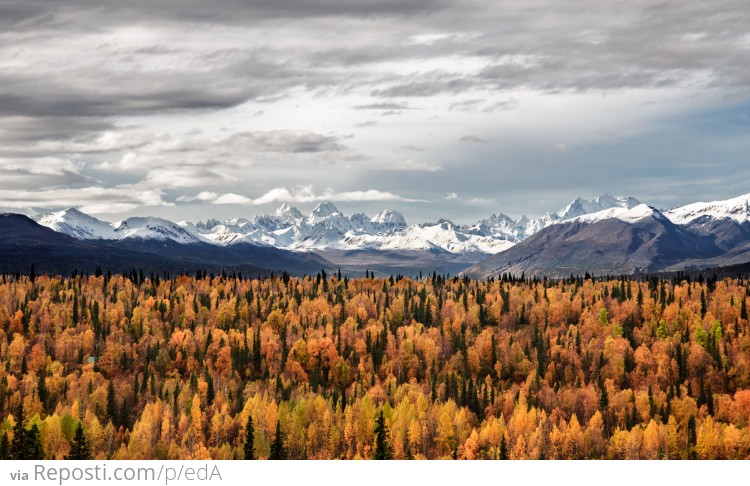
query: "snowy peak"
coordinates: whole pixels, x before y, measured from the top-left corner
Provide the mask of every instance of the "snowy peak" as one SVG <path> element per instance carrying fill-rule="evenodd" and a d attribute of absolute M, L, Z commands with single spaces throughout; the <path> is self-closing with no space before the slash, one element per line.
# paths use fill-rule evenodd
<path fill-rule="evenodd" d="M 335 214 L 341 214 L 337 208 L 332 203 L 328 202 L 321 203 L 311 212 L 310 217 L 323 218 L 331 216 Z"/>
<path fill-rule="evenodd" d="M 99 220 L 80 211 L 74 208 L 69 208 L 61 211 L 43 214 L 36 220 L 40 225 L 48 227 L 56 231 L 78 239 L 117 239 L 114 230 L 109 223 Z"/>
<path fill-rule="evenodd" d="M 290 206 L 286 203 L 283 203 L 275 212 L 275 217 L 282 221 L 286 222 L 291 221 L 297 221 L 303 219 L 303 215 L 297 208 Z"/>
<path fill-rule="evenodd" d="M 538 218 L 530 219 L 525 216 L 515 220 L 502 213 L 492 215 L 491 217 L 480 221 L 466 230 L 471 234 L 485 236 L 515 242 L 520 242 L 541 230 L 551 225 L 560 223 L 583 216 L 597 213 L 610 209 L 618 209 L 627 210 L 636 207 L 639 203 L 635 198 L 626 196 L 612 196 L 609 192 L 589 200 L 579 197 L 563 208 L 556 212 L 550 212 Z"/>
<path fill-rule="evenodd" d="M 605 193 L 590 200 L 586 200 L 580 197 L 577 198 L 564 208 L 555 214 L 557 220 L 566 220 L 578 217 L 587 214 L 597 213 L 603 210 L 614 208 L 621 208 L 630 209 L 640 204 L 638 200 L 632 197 L 626 196 L 613 197 L 610 193 Z"/>
<path fill-rule="evenodd" d="M 631 208 L 625 207 L 616 207 L 607 209 L 593 213 L 587 214 L 574 218 L 570 221 L 589 223 L 593 223 L 606 220 L 615 219 L 631 224 L 651 218 L 661 221 L 669 221 L 664 215 L 656 209 L 645 204 L 640 204 Z"/>
<path fill-rule="evenodd" d="M 403 228 L 407 226 L 406 221 L 404 217 L 400 212 L 391 210 L 383 210 L 371 219 L 371 222 L 376 224 L 385 226 L 389 228 Z"/>
<path fill-rule="evenodd" d="M 152 239 L 165 241 L 170 240 L 183 244 L 201 241 L 199 238 L 192 234 L 184 227 L 170 221 L 156 217 L 132 217 L 116 223 L 112 225 L 119 239 L 130 238 Z"/>
<path fill-rule="evenodd" d="M 343 233 L 352 228 L 350 220 L 342 213 L 330 202 L 323 202 L 318 205 L 310 214 L 306 220 L 306 223 L 311 226 L 319 226 L 323 229 L 330 230 L 334 230 Z"/>
<path fill-rule="evenodd" d="M 633 198 L 606 193 L 591 199 L 577 198 L 560 210 L 531 220 L 525 216 L 515 220 L 501 211 L 472 225 L 460 225 L 443 218 L 435 222 L 408 225 L 403 215 L 397 211 L 386 209 L 371 217 L 363 213 L 356 213 L 348 217 L 330 202 L 322 202 L 307 216 L 288 204 L 283 204 L 271 215 L 256 215 L 249 218 L 210 219 L 205 222 L 182 222 L 177 224 L 158 217 L 135 217 L 113 224 L 89 216 L 74 208 L 42 215 L 36 219 L 40 224 L 78 239 L 117 240 L 132 238 L 188 243 L 205 242 L 222 246 L 246 243 L 299 251 L 335 249 L 340 250 L 371 249 L 444 251 L 452 253 L 497 253 L 525 240 L 544 228 L 571 221 L 589 224 L 614 219 L 633 224 L 652 218 L 662 223 L 670 222 L 681 225 L 701 225 L 710 229 L 714 220 L 736 221 L 742 224 L 750 222 L 750 194 L 723 201 L 690 204 L 664 213 Z"/>
<path fill-rule="evenodd" d="M 741 196 L 723 201 L 701 202 L 690 204 L 670 210 L 665 213 L 668 218 L 676 224 L 688 224 L 701 218 L 709 218 L 718 220 L 725 219 L 730 219 L 740 223 L 745 223 L 750 222 L 750 194 L 746 194 Z"/>

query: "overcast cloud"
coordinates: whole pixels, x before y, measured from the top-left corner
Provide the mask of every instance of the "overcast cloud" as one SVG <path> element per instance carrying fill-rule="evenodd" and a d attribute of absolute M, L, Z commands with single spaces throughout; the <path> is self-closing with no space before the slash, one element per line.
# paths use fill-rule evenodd
<path fill-rule="evenodd" d="M 446 217 L 467 223 L 496 212 L 536 215 L 559 207 L 579 195 L 628 194 L 663 208 L 697 200 L 726 198 L 750 192 L 750 12 L 747 0 L 630 2 L 610 0 L 554 1 L 307 0 L 243 1 L 239 0 L 99 1 L 96 8 L 83 1 L 0 0 L 0 209 L 34 212 L 71 206 L 111 219 L 137 214 L 155 214 L 177 219 L 243 216 L 272 211 L 281 202 L 298 204 L 304 211 L 327 199 L 349 212 L 397 208 L 411 221 Z"/>

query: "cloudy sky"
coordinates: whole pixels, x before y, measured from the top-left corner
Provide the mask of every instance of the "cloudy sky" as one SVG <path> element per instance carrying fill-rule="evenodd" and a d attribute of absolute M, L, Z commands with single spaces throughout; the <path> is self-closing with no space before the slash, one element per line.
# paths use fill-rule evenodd
<path fill-rule="evenodd" d="M 96 9 L 85 1 L 0 0 L 0 209 L 29 212 L 74 206 L 110 221 L 135 214 L 155 214 L 178 220 L 251 215 L 271 211 L 285 201 L 309 211 L 319 201 L 330 200 L 347 213 L 392 208 L 402 211 L 410 222 L 447 217 L 466 223 L 495 213 L 538 215 L 562 206 L 578 195 L 628 194 L 661 208 L 698 200 L 722 199 L 750 192 L 750 6 L 746 0 L 645 0 L 509 1 L 487 0 L 211 0 L 100 0 Z"/>

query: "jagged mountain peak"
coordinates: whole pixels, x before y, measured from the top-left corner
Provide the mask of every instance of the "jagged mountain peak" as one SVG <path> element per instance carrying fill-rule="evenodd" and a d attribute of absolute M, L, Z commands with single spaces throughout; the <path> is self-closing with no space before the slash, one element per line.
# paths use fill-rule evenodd
<path fill-rule="evenodd" d="M 37 218 L 37 222 L 41 225 L 79 239 L 115 239 L 114 229 L 109 223 L 98 219 L 82 212 L 76 208 L 68 208 L 61 211 L 46 213 Z"/>
<path fill-rule="evenodd" d="M 585 214 L 589 214 L 612 208 L 623 208 L 630 209 L 640 204 L 638 200 L 629 196 L 614 196 L 608 192 L 589 200 L 579 196 L 564 208 L 552 215 L 552 219 L 565 220 L 581 216 Z"/>
<path fill-rule="evenodd" d="M 316 207 L 311 213 L 310 216 L 319 218 L 326 217 L 333 215 L 337 213 L 342 214 L 334 204 L 330 202 L 320 202 Z"/>
<path fill-rule="evenodd" d="M 145 240 L 150 239 L 183 243 L 207 242 L 221 246 L 243 244 L 263 245 L 294 251 L 342 250 L 427 251 L 467 255 L 499 253 L 527 240 L 547 228 L 572 222 L 581 227 L 595 226 L 616 231 L 626 231 L 622 221 L 638 230 L 639 226 L 662 227 L 675 232 L 709 234 L 720 231 L 726 233 L 718 241 L 727 248 L 739 241 L 747 240 L 750 217 L 750 195 L 708 203 L 698 203 L 663 212 L 645 204 L 640 204 L 635 198 L 604 193 L 591 199 L 578 197 L 561 210 L 533 219 L 523 216 L 515 220 L 500 211 L 472 225 L 460 225 L 444 218 L 431 222 L 408 225 L 400 212 L 387 208 L 371 218 L 362 212 L 347 217 L 331 202 L 322 202 L 306 217 L 289 204 L 283 204 L 271 215 L 256 215 L 249 219 L 242 218 L 212 219 L 194 224 L 187 222 L 176 224 L 159 217 L 134 217 L 112 224 L 98 220 L 73 207 L 37 217 L 40 224 L 79 239 L 122 240 L 130 238 Z"/>
<path fill-rule="evenodd" d="M 169 240 L 181 243 L 194 243 L 202 240 L 184 227 L 163 218 L 150 216 L 136 216 L 114 223 L 112 226 L 120 239 L 127 238 L 134 238 L 164 240 Z"/>
<path fill-rule="evenodd" d="M 379 224 L 383 224 L 400 227 L 404 227 L 407 225 L 404 216 L 400 212 L 393 210 L 387 209 L 382 211 L 376 215 L 371 219 L 371 222 Z"/>
<path fill-rule="evenodd" d="M 283 221 L 303 219 L 302 213 L 295 207 L 291 206 L 287 203 L 283 203 L 275 212 L 275 216 Z"/>

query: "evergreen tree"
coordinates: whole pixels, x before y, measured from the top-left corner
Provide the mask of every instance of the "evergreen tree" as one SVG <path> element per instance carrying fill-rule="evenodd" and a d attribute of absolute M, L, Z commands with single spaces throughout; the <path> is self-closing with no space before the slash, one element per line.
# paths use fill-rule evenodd
<path fill-rule="evenodd" d="M 251 460 L 255 459 L 254 450 L 254 428 L 253 423 L 252 416 L 248 416 L 246 427 L 245 441 L 244 448 L 245 460 Z"/>
<path fill-rule="evenodd" d="M 499 459 L 503 460 L 507 460 L 508 458 L 507 442 L 504 434 L 501 439 L 500 450 L 500 455 Z"/>
<path fill-rule="evenodd" d="M 4 432 L 0 441 L 0 460 L 10 460 L 10 446 L 7 435 L 7 432 Z"/>
<path fill-rule="evenodd" d="M 47 375 L 43 369 L 39 374 L 38 378 L 37 387 L 37 391 L 38 397 L 43 406 L 43 407 L 46 412 L 48 403 L 49 395 L 46 385 L 45 375 Z"/>
<path fill-rule="evenodd" d="M 82 424 L 83 423 L 79 421 L 73 441 L 71 444 L 69 453 L 66 459 L 71 460 L 88 460 L 92 459 L 91 452 L 86 440 Z"/>
<path fill-rule="evenodd" d="M 33 424 L 30 430 L 26 431 L 23 450 L 23 459 L 30 460 L 44 460 L 44 453 L 40 433 L 36 424 Z"/>
<path fill-rule="evenodd" d="M 13 438 L 10 447 L 10 458 L 17 460 L 26 459 L 24 456 L 24 448 L 26 441 L 26 436 L 27 432 L 23 424 L 25 419 L 22 402 L 18 408 L 14 417 L 15 423 L 13 429 Z"/>
<path fill-rule="evenodd" d="M 377 419 L 376 420 L 376 429 L 375 427 L 376 440 L 374 458 L 376 460 L 388 460 L 392 459 L 392 454 L 387 439 L 387 434 L 388 432 L 383 413 L 381 410 Z"/>
<path fill-rule="evenodd" d="M 108 385 L 107 396 L 107 413 L 114 426 L 117 427 L 120 425 L 118 417 L 118 408 L 116 400 L 115 387 L 114 389 L 113 381 L 110 380 Z"/>
<path fill-rule="evenodd" d="M 608 400 L 608 396 L 606 388 L 602 382 L 601 385 L 601 393 L 599 407 L 602 412 L 603 412 L 607 409 L 609 404 Z"/>
<path fill-rule="evenodd" d="M 286 448 L 284 442 L 284 436 L 280 426 L 280 422 L 281 421 L 277 420 L 276 429 L 274 440 L 271 445 L 269 460 L 287 460 L 287 453 Z"/>

